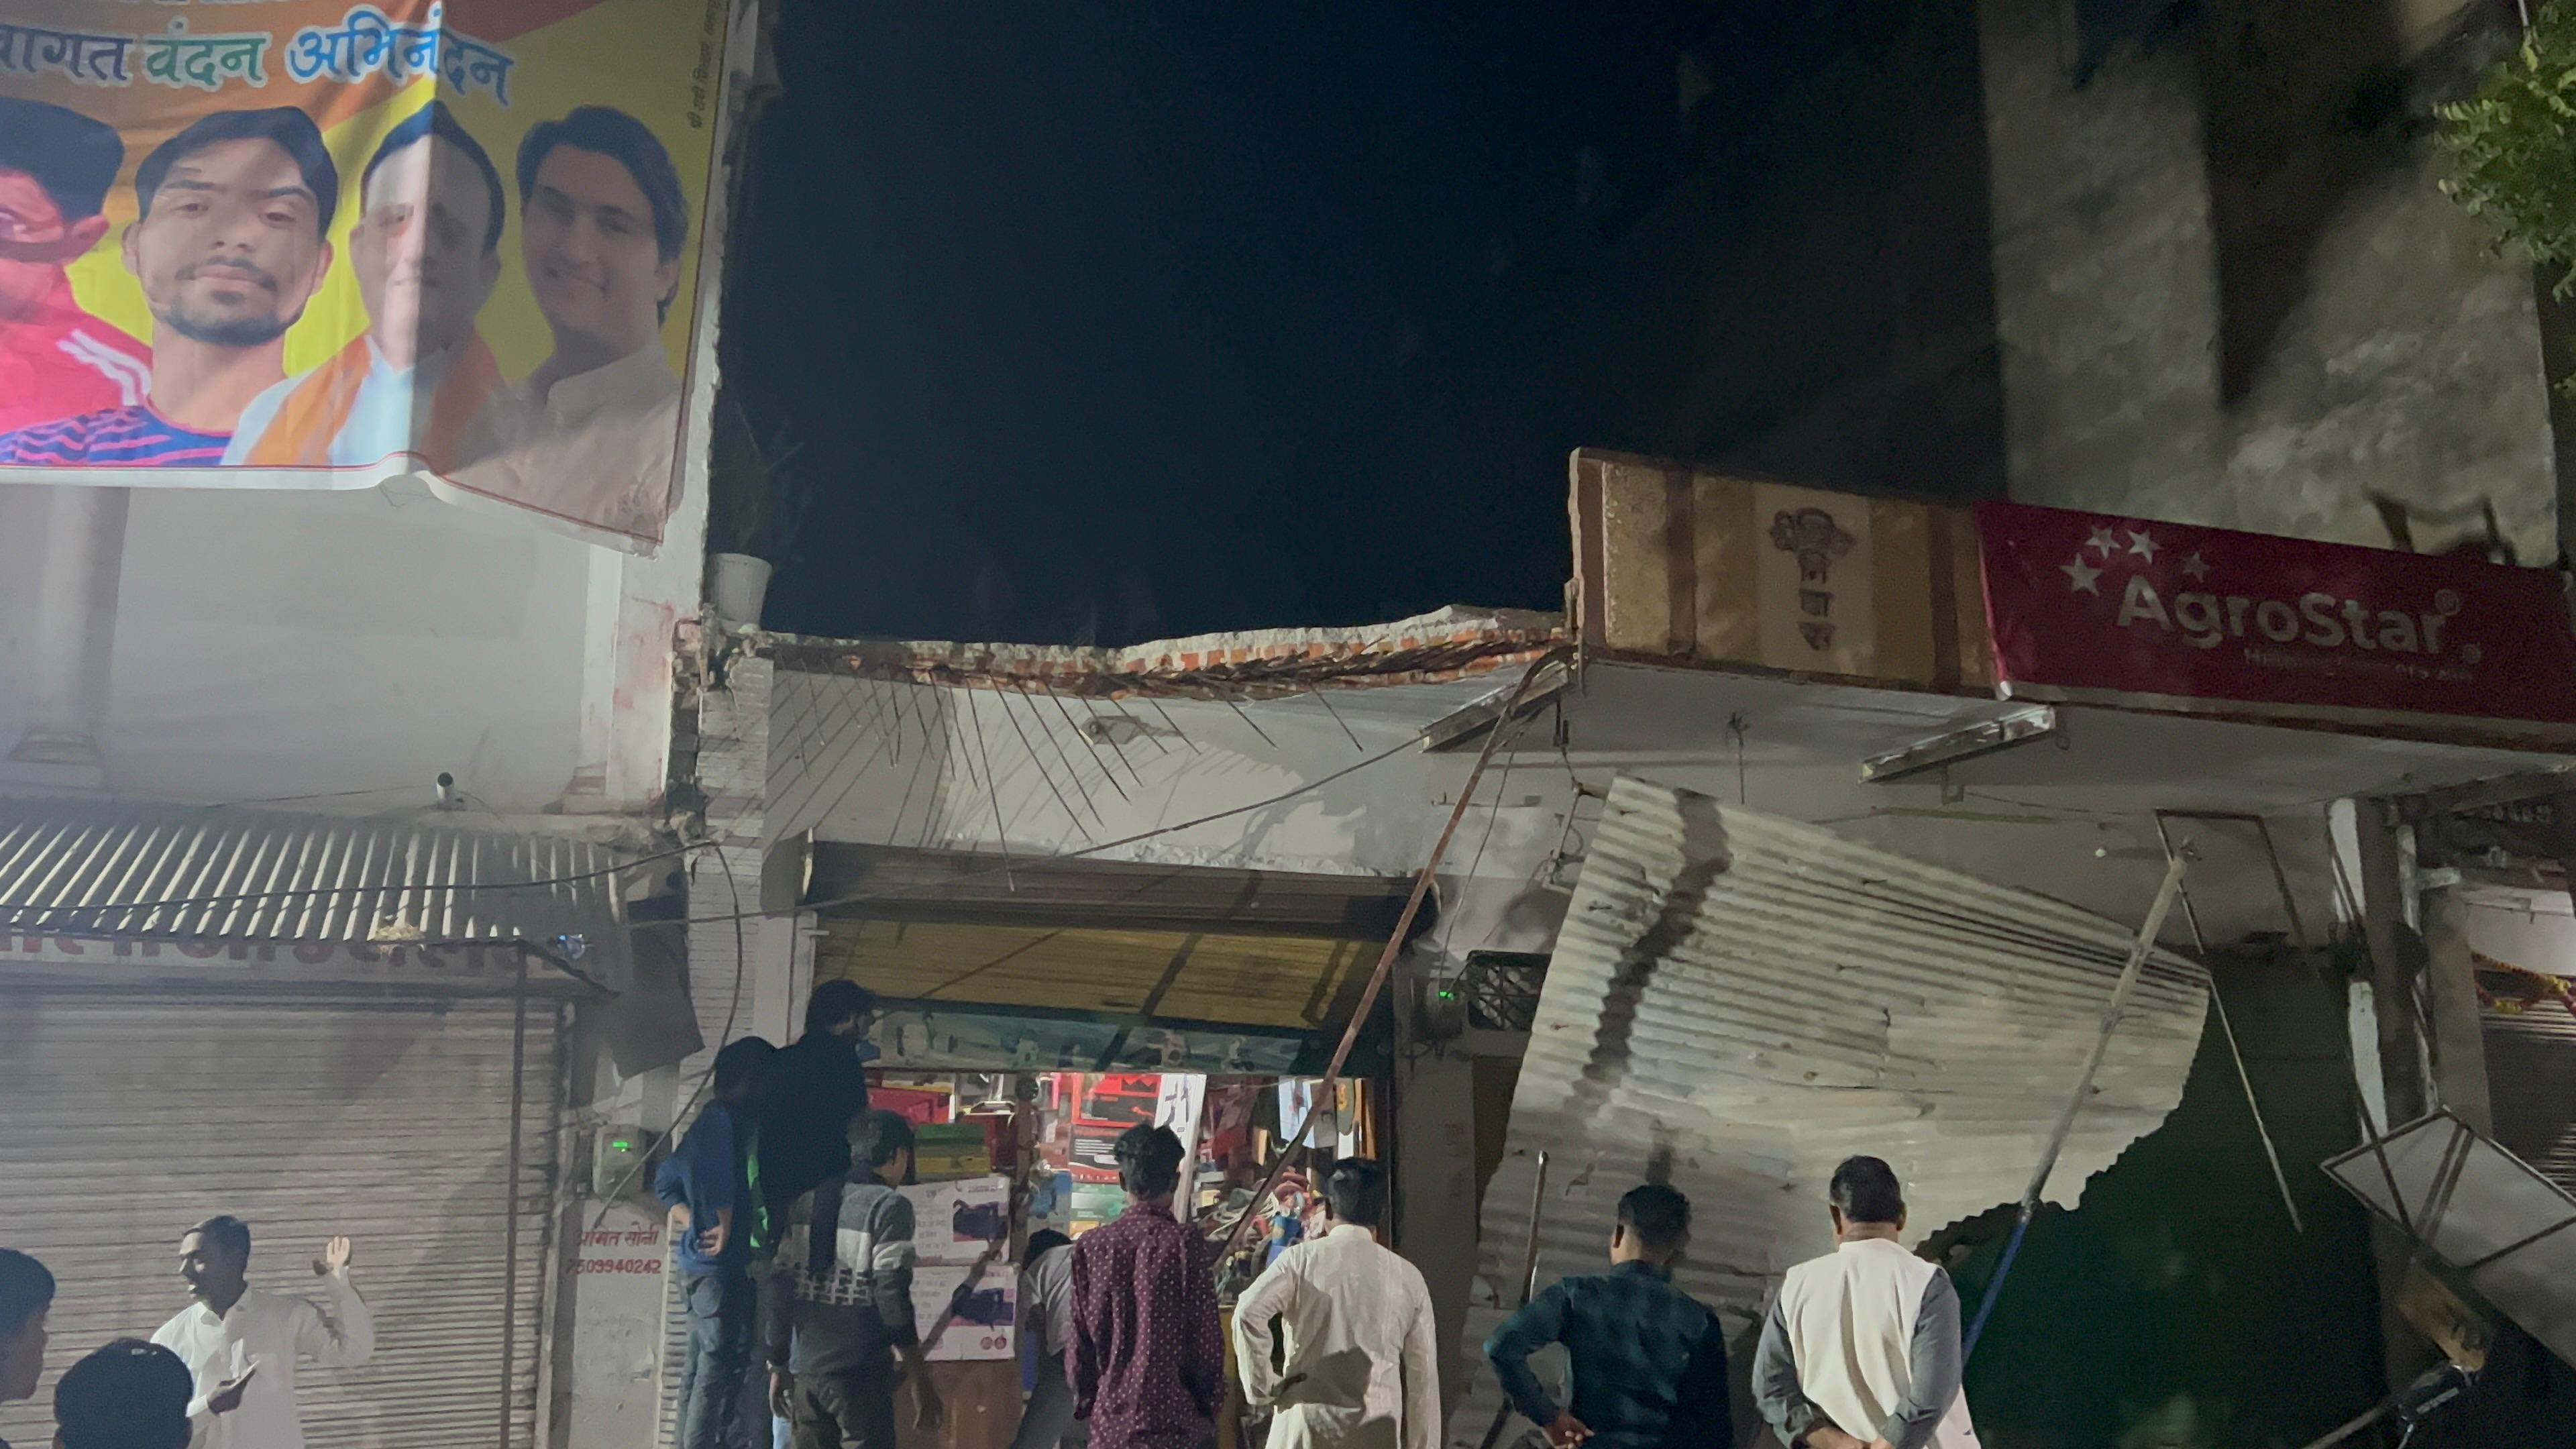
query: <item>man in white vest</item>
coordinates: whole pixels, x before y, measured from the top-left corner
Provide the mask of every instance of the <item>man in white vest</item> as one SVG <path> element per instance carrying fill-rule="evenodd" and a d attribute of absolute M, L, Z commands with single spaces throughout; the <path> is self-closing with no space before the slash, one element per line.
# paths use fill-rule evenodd
<path fill-rule="evenodd" d="M 1784 1444 L 1800 1449 L 1975 1449 L 1978 1443 L 1961 1386 L 1962 1360 L 1959 1304 L 1946 1272 L 1906 1250 L 1899 1240 L 1907 1218 L 1900 1185 L 1888 1163 L 1872 1157 L 1852 1157 L 1837 1167 L 1828 1190 L 1837 1251 L 1790 1269 L 1761 1337 L 1752 1383 L 1760 1410 Z"/>

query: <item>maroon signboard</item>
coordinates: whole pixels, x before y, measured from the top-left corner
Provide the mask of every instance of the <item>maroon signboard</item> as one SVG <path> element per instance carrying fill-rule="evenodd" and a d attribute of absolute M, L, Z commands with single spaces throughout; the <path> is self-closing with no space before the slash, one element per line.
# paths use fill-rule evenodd
<path fill-rule="evenodd" d="M 2550 571 L 2005 503 L 1977 504 L 1984 593 L 2001 693 L 2012 696 L 2368 722 L 2443 717 L 2576 727 L 2576 642 L 2560 577 Z"/>

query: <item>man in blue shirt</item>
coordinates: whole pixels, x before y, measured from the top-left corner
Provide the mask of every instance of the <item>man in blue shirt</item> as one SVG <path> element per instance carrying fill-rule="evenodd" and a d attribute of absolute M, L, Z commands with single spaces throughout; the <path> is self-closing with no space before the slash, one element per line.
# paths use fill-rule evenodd
<path fill-rule="evenodd" d="M 1484 1348 L 1514 1408 L 1544 1431 L 1554 1449 L 1590 1444 L 1595 1449 L 1720 1449 L 1734 1442 L 1723 1332 L 1716 1314 L 1672 1285 L 1671 1266 L 1689 1240 L 1690 1207 L 1686 1196 L 1667 1186 L 1649 1183 L 1622 1197 L 1610 1243 L 1611 1273 L 1562 1279 L 1504 1322 Z M 1527 1366 L 1530 1355 L 1550 1342 L 1566 1345 L 1571 1404 L 1560 1408 Z"/>
<path fill-rule="evenodd" d="M 679 1397 L 681 1449 L 735 1449 L 757 1322 L 757 1295 L 748 1271 L 749 1190 L 744 1168 L 748 1131 L 738 1120 L 775 1048 L 763 1038 L 747 1037 L 725 1045 L 715 1057 L 710 1101 L 679 1146 L 657 1171 L 655 1186 L 676 1235 L 691 1337 Z"/>

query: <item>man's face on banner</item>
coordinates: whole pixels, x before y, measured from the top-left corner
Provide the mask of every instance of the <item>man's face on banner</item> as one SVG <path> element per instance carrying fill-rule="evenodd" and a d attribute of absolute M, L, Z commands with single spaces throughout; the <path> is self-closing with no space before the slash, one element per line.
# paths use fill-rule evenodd
<path fill-rule="evenodd" d="M 151 204 L 149 215 L 127 229 L 124 248 L 127 265 L 139 279 L 158 325 L 183 337 L 218 347 L 253 347 L 278 338 L 301 314 L 329 261 L 330 247 L 321 237 L 315 198 L 292 155 L 271 141 L 247 137 L 213 143 L 174 161 Z"/>
<path fill-rule="evenodd" d="M 559 144 L 542 159 L 522 223 L 524 266 L 536 300 L 553 330 L 593 340 L 614 356 L 626 356 L 652 343 L 658 333 L 660 304 L 677 290 L 678 262 L 661 259 L 650 203 L 622 161 L 605 154 Z"/>
<path fill-rule="evenodd" d="M 22 314 L 43 300 L 68 262 L 87 252 L 104 234 L 109 223 L 102 215 L 67 221 L 54 197 L 31 174 L 0 166 L 0 322 Z"/>
<path fill-rule="evenodd" d="M 492 217 L 491 192 L 473 159 L 449 142 L 432 136 L 388 156 L 365 186 L 362 215 L 350 238 L 355 274 L 379 349 L 399 365 L 462 343 L 499 278 L 500 258 L 484 248 Z"/>

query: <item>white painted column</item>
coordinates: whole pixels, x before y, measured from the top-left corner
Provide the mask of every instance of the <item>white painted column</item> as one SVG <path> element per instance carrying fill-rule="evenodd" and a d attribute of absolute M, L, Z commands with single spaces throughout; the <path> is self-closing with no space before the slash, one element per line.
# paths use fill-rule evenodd
<path fill-rule="evenodd" d="M 46 531 L 31 674 L 36 707 L 29 725 L 0 768 L 0 780 L 58 788 L 96 790 L 104 786 L 104 764 L 98 742 L 105 706 L 123 549 L 131 497 L 128 489 L 63 486 L 52 489 L 46 501 Z"/>

